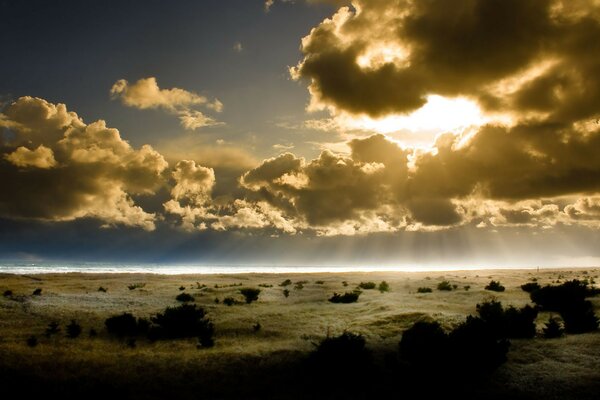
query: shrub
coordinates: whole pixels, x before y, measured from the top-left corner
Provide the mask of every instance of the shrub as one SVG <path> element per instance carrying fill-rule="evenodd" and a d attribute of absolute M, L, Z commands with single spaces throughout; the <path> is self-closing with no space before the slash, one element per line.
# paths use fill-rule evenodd
<path fill-rule="evenodd" d="M 6 290 L 3 292 L 3 296 L 6 297 L 11 297 L 13 294 L 12 290 Z"/>
<path fill-rule="evenodd" d="M 60 332 L 59 323 L 55 321 L 53 321 L 49 323 L 45 331 L 45 336 L 48 338 L 52 337 L 51 336 Z"/>
<path fill-rule="evenodd" d="M 36 347 L 38 344 L 38 340 L 36 336 L 31 336 L 26 340 L 26 344 L 30 347 Z"/>
<path fill-rule="evenodd" d="M 101 286 L 98 288 L 99 293 L 100 292 L 102 292 L 106 293 L 107 291 L 107 289 Z"/>
<path fill-rule="evenodd" d="M 301 282 L 297 282 L 296 284 L 295 282 L 294 289 L 297 290 L 302 290 L 304 286 L 305 285 Z"/>
<path fill-rule="evenodd" d="M 292 281 L 289 279 L 287 279 L 283 281 L 279 286 L 286 287 L 284 286 L 288 286 L 292 284 Z"/>
<path fill-rule="evenodd" d="M 150 339 L 173 339 L 193 337 L 198 337 L 203 344 L 208 345 L 212 343 L 212 338 L 214 331 L 214 326 L 207 317 L 203 308 L 199 308 L 194 304 L 183 304 L 177 307 L 168 307 L 161 313 L 156 314 L 151 320 L 153 324 L 149 332 Z"/>
<path fill-rule="evenodd" d="M 127 286 L 129 290 L 133 290 L 138 288 L 142 288 L 145 287 L 146 284 L 144 283 L 135 283 Z"/>
<path fill-rule="evenodd" d="M 501 292 L 505 291 L 505 287 L 501 285 L 499 281 L 497 281 L 491 280 L 489 284 L 486 287 L 485 285 L 485 290 L 500 292 Z"/>
<path fill-rule="evenodd" d="M 421 321 L 416 323 L 403 333 L 399 346 L 400 356 L 407 361 L 413 366 L 419 368 L 426 368 L 443 369 L 445 363 L 449 363 L 448 356 L 448 337 L 438 322 L 429 322 Z"/>
<path fill-rule="evenodd" d="M 377 288 L 376 287 L 376 283 L 374 282 L 361 282 L 358 286 L 359 288 L 368 290 Z"/>
<path fill-rule="evenodd" d="M 262 327 L 260 323 L 258 321 L 257 323 L 253 325 L 253 331 L 256 332 L 260 331 Z"/>
<path fill-rule="evenodd" d="M 260 287 L 267 288 L 273 287 L 273 285 L 269 284 L 263 284 L 265 283 L 257 285 Z"/>
<path fill-rule="evenodd" d="M 290 291 L 288 289 L 284 289 L 283 292 L 283 294 L 286 298 L 289 297 Z"/>
<path fill-rule="evenodd" d="M 357 301 L 360 295 L 360 292 L 346 292 L 342 295 L 336 293 L 335 292 L 331 298 L 329 298 L 329 302 L 336 303 L 352 303 Z"/>
<path fill-rule="evenodd" d="M 145 319 L 140 318 L 136 319 L 131 313 L 124 313 L 123 314 L 110 317 L 105 320 L 105 325 L 108 333 L 119 337 L 132 336 L 137 336 L 142 335 L 148 332 L 149 322 Z"/>
<path fill-rule="evenodd" d="M 67 336 L 69 338 L 74 339 L 80 336 L 82 329 L 80 325 L 74 320 L 71 320 L 71 323 L 66 326 Z"/>
<path fill-rule="evenodd" d="M 437 289 L 441 291 L 451 291 L 452 289 L 452 287 L 449 281 L 442 281 L 437 285 Z"/>
<path fill-rule="evenodd" d="M 89 337 L 94 338 L 92 337 L 97 337 L 97 331 L 93 328 L 92 327 L 89 331 Z"/>
<path fill-rule="evenodd" d="M 497 338 L 534 338 L 536 331 L 535 320 L 538 313 L 537 309 L 527 305 L 521 309 L 517 309 L 511 306 L 505 311 L 500 302 L 493 300 L 481 304 L 477 304 L 476 309 L 481 319 L 487 324 L 492 334 Z"/>
<path fill-rule="evenodd" d="M 530 282 L 522 285 L 521 284 L 521 289 L 526 292 L 531 293 L 536 290 L 538 290 L 542 287 L 536 282 Z"/>
<path fill-rule="evenodd" d="M 380 292 L 381 293 L 388 292 L 390 288 L 389 289 L 389 284 L 385 281 L 383 281 L 379 284 L 378 289 Z"/>
<path fill-rule="evenodd" d="M 417 289 L 417 293 L 431 293 L 432 291 L 432 289 L 427 287 L 420 287 Z"/>
<path fill-rule="evenodd" d="M 249 304 L 253 302 L 258 300 L 259 295 L 261 291 L 260 289 L 250 288 L 242 288 L 244 289 L 240 289 L 240 293 L 244 296 L 246 303 Z"/>
<path fill-rule="evenodd" d="M 215 298 L 214 301 L 215 304 L 220 304 L 220 302 L 219 298 Z"/>
<path fill-rule="evenodd" d="M 236 302 L 234 298 L 230 297 L 226 297 L 225 299 L 224 297 L 223 303 L 228 306 L 231 306 L 235 304 Z"/>
<path fill-rule="evenodd" d="M 557 338 L 562 337 L 564 333 L 564 329 L 561 324 L 557 318 L 550 317 L 548 321 L 543 329 L 543 333 L 545 338 Z"/>
<path fill-rule="evenodd" d="M 466 285 L 463 287 L 465 291 L 469 291 L 471 287 L 470 285 Z"/>
<path fill-rule="evenodd" d="M 318 280 L 314 282 L 316 283 L 314 284 L 323 285 L 324 283 L 324 281 L 322 280 Z"/>
<path fill-rule="evenodd" d="M 183 285 L 179 287 L 179 289 L 180 291 L 184 291 L 185 289 L 185 285 L 184 287 Z"/>
<path fill-rule="evenodd" d="M 42 292 L 42 289 L 41 288 L 37 288 L 33 291 L 32 295 L 40 296 Z"/>
<path fill-rule="evenodd" d="M 313 369 L 319 379 L 328 379 L 332 378 L 337 379 L 359 378 L 364 378 L 365 373 L 368 372 L 371 361 L 371 354 L 366 347 L 366 341 L 362 335 L 345 332 L 336 337 L 328 337 L 321 341 L 317 346 L 315 352 L 311 354 L 310 359 L 313 365 Z"/>
<path fill-rule="evenodd" d="M 342 283 L 344 287 L 347 287 L 349 285 L 347 281 L 343 281 Z"/>
<path fill-rule="evenodd" d="M 181 293 L 177 295 L 175 299 L 178 301 L 183 302 L 191 302 L 195 301 L 195 298 L 191 295 L 187 293 Z"/>

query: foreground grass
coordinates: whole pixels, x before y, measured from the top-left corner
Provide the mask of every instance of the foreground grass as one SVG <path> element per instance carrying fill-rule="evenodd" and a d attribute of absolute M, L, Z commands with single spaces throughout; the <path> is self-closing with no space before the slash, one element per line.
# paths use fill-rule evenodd
<path fill-rule="evenodd" d="M 361 382 L 344 382 L 335 393 L 350 393 L 349 397 L 368 397 L 410 380 L 396 358 L 401 333 L 417 321 L 433 318 L 449 329 L 475 312 L 475 304 L 492 296 L 484 288 L 492 279 L 501 281 L 507 290 L 492 295 L 506 305 L 521 307 L 529 302 L 529 295 L 519 286 L 534 278 L 542 285 L 562 280 L 597 276 L 598 270 L 518 271 L 472 271 L 468 272 L 301 274 L 272 275 L 264 274 L 198 276 L 118 275 L 65 274 L 27 277 L 0 275 L 0 292 L 12 290 L 12 297 L 0 298 L 0 379 L 5 387 L 16 385 L 23 391 L 36 389 L 54 393 L 76 393 L 88 397 L 105 393 L 120 392 L 131 398 L 164 397 L 165 393 L 175 390 L 178 398 L 239 398 L 243 394 L 253 398 L 304 398 L 330 395 L 312 388 L 305 364 L 306 358 L 320 339 L 347 331 L 362 334 L 374 355 L 378 373 Z M 600 334 L 593 333 L 557 339 L 514 340 L 509 353 L 509 361 L 484 382 L 469 377 L 451 384 L 454 390 L 462 386 L 473 395 L 550 398 L 594 398 L 600 379 Z M 104 319 L 126 311 L 142 318 L 178 304 L 175 298 L 183 285 L 215 325 L 215 348 L 196 349 L 197 340 L 190 339 L 151 343 L 145 340 L 138 340 L 134 349 L 109 336 L 104 329 Z M 343 292 L 365 281 L 384 281 L 389 284 L 389 293 L 366 289 L 355 304 L 332 304 L 326 300 L 335 292 Z M 258 302 L 229 306 L 214 301 L 231 296 L 243 304 L 240 284 L 247 288 L 262 285 Z M 416 293 L 419 287 L 434 286 L 443 280 L 462 287 L 470 284 L 471 290 L 436 291 L 424 294 Z M 76 339 L 65 338 L 65 327 L 74 318 L 83 328 L 82 336 Z M 279 284 L 287 278 L 294 282 L 307 281 L 300 290 L 292 288 L 286 299 Z M 49 339 L 42 334 L 51 321 L 60 322 L 62 331 Z M 30 335 L 37 335 L 40 344 L 32 348 L 25 343 Z M 549 318 L 549 312 L 538 315 L 538 331 Z M 87 337 L 90 329 L 98 331 L 98 337 Z M 41 296 L 30 295 L 37 288 L 43 288 Z M 140 283 L 145 284 L 131 291 L 127 286 Z M 261 330 L 254 330 L 255 323 L 260 323 Z"/>

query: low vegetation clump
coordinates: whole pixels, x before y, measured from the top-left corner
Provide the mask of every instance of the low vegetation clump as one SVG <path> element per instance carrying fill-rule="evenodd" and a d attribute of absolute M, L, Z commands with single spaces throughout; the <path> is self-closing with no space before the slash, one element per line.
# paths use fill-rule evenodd
<path fill-rule="evenodd" d="M 521 284 L 521 289 L 526 292 L 531 293 L 534 291 L 538 290 L 542 287 L 536 282 L 530 282 L 522 285 Z"/>
<path fill-rule="evenodd" d="M 453 288 L 449 281 L 442 281 L 437 285 L 437 289 L 441 291 L 449 291 L 453 290 Z"/>
<path fill-rule="evenodd" d="M 67 337 L 73 339 L 79 337 L 82 331 L 82 327 L 74 320 L 71 320 L 70 325 L 69 323 L 66 327 Z"/>
<path fill-rule="evenodd" d="M 360 282 L 358 286 L 359 288 L 367 290 L 374 289 L 376 288 L 376 283 L 374 282 Z"/>
<path fill-rule="evenodd" d="M 314 284 L 323 285 L 324 283 L 324 281 L 322 280 L 318 280 L 314 282 L 316 283 Z"/>
<path fill-rule="evenodd" d="M 489 284 L 486 287 L 485 285 L 485 290 L 493 291 L 498 292 L 503 292 L 505 291 L 505 287 L 498 281 L 491 280 Z"/>
<path fill-rule="evenodd" d="M 537 318 L 538 313 L 537 309 L 527 305 L 520 309 L 511 306 L 505 310 L 500 302 L 492 300 L 477 305 L 476 308 L 480 318 L 486 323 L 494 335 L 498 338 L 533 338 L 536 333 L 535 319 Z"/>
<path fill-rule="evenodd" d="M 283 292 L 284 297 L 287 297 L 285 298 L 289 297 L 290 293 L 291 292 L 287 289 L 284 289 Z"/>
<path fill-rule="evenodd" d="M 471 287 L 470 285 L 466 285 L 463 287 L 465 291 L 469 291 Z"/>
<path fill-rule="evenodd" d="M 379 284 L 378 289 L 380 293 L 388 292 L 390 289 L 389 284 L 385 281 L 383 281 Z"/>
<path fill-rule="evenodd" d="M 400 355 L 406 361 L 416 368 L 426 368 L 430 367 L 434 369 L 443 368 L 444 364 L 449 362 L 448 358 L 450 355 L 448 351 L 448 337 L 438 322 L 419 321 L 403 333 L 399 346 Z"/>
<path fill-rule="evenodd" d="M 179 289 L 180 291 L 184 291 L 185 289 L 185 285 L 184 287 L 183 285 L 179 287 Z"/>
<path fill-rule="evenodd" d="M 552 338 L 558 338 L 564 336 L 564 329 L 562 325 L 557 318 L 550 317 L 548 321 L 543 329 L 543 333 L 544 337 L 549 339 Z"/>
<path fill-rule="evenodd" d="M 105 325 L 108 333 L 120 337 L 132 337 L 147 334 L 149 328 L 149 324 L 148 320 L 141 318 L 136 318 L 130 313 L 123 313 L 123 314 L 110 317 L 105 320 Z"/>
<path fill-rule="evenodd" d="M 327 380 L 332 379 L 364 378 L 369 371 L 372 360 L 371 352 L 366 347 L 366 339 L 361 335 L 348 332 L 345 332 L 338 336 L 325 338 L 316 346 L 316 350 L 310 355 L 310 361 L 312 365 L 312 369 L 317 378 Z"/>
<path fill-rule="evenodd" d="M 206 316 L 204 309 L 198 307 L 194 304 L 184 304 L 177 307 L 167 307 L 163 312 L 151 317 L 152 324 L 147 334 L 151 340 L 176 339 L 193 337 L 197 337 L 203 347 L 210 347 L 214 345 L 213 335 L 214 333 L 214 326 Z"/>
<path fill-rule="evenodd" d="M 41 288 L 37 288 L 33 291 L 32 295 L 39 296 L 41 295 L 42 291 L 42 289 Z"/>
<path fill-rule="evenodd" d="M 237 303 L 237 301 L 232 297 L 227 297 L 223 299 L 223 304 L 228 305 L 226 306 L 231 306 Z"/>
<path fill-rule="evenodd" d="M 297 290 L 302 290 L 304 287 L 304 283 L 302 282 L 296 282 L 294 286 L 294 289 Z"/>
<path fill-rule="evenodd" d="M 176 296 L 176 300 L 180 302 L 186 303 L 187 302 L 191 302 L 195 301 L 195 300 L 194 296 L 184 292 L 185 293 L 181 293 Z"/>
<path fill-rule="evenodd" d="M 6 297 L 11 297 L 13 294 L 12 290 L 6 290 L 3 292 L 3 296 Z"/>
<path fill-rule="evenodd" d="M 353 303 L 357 301 L 360 295 L 360 292 L 346 292 L 343 294 L 334 293 L 333 295 L 328 301 L 332 303 Z"/>
<path fill-rule="evenodd" d="M 261 283 L 263 284 L 260 284 L 257 286 L 265 288 L 270 288 L 274 286 L 270 284 Z"/>
<path fill-rule="evenodd" d="M 134 283 L 127 286 L 129 290 L 132 290 L 140 288 L 144 288 L 146 284 L 144 283 Z"/>
<path fill-rule="evenodd" d="M 249 304 L 253 302 L 258 300 L 261 291 L 260 289 L 252 288 L 242 288 L 244 289 L 240 289 L 240 293 L 244 296 L 246 303 Z"/>
<path fill-rule="evenodd" d="M 420 287 L 417 289 L 417 293 L 431 293 L 433 290 L 431 288 L 427 287 Z"/>
<path fill-rule="evenodd" d="M 288 286 L 292 284 L 292 281 L 289 279 L 284 280 L 282 283 L 281 282 L 279 286 L 283 287 Z"/>
<path fill-rule="evenodd" d="M 49 338 L 54 335 L 59 333 L 60 332 L 59 323 L 55 321 L 53 321 L 49 323 L 46 329 L 44 334 L 46 338 Z"/>
<path fill-rule="evenodd" d="M 532 301 L 545 311 L 551 311 L 558 312 L 561 316 L 564 322 L 565 333 L 581 333 L 593 331 L 598 329 L 599 321 L 594 312 L 593 304 L 585 298 L 597 295 L 600 291 L 597 289 L 591 288 L 585 283 L 578 280 L 571 280 L 555 286 L 547 285 L 531 292 L 530 297 Z"/>
<path fill-rule="evenodd" d="M 100 292 L 106 293 L 107 291 L 107 289 L 101 286 L 100 286 L 97 291 Z"/>

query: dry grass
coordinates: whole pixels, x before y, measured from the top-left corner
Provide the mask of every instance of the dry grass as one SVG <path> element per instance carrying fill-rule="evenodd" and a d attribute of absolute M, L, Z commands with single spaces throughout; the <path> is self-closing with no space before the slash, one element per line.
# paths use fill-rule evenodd
<path fill-rule="evenodd" d="M 450 328 L 463 321 L 466 315 L 475 314 L 475 304 L 493 296 L 505 305 L 523 306 L 529 302 L 529 294 L 520 289 L 520 285 L 536 278 L 541 285 L 572 279 L 598 277 L 600 270 L 595 269 L 575 270 L 521 270 L 385 273 L 252 274 L 234 275 L 182 275 L 176 276 L 129 274 L 51 274 L 35 276 L 0 275 L 0 294 L 9 289 L 13 292 L 12 298 L 0 297 L 0 365 L 57 381 L 92 376 L 113 379 L 120 374 L 141 381 L 164 374 L 173 380 L 173 371 L 180 371 L 178 380 L 202 370 L 208 378 L 211 370 L 226 381 L 235 379 L 235 373 L 228 373 L 231 363 L 245 360 L 252 364 L 296 357 L 313 350 L 313 343 L 327 336 L 349 331 L 364 335 L 370 348 L 396 350 L 402 332 L 418 320 L 431 318 Z M 600 377 L 600 334 L 593 333 L 552 340 L 541 339 L 514 341 L 508 361 L 495 375 L 496 384 L 516 391 L 552 398 L 552 393 L 567 393 L 575 387 L 582 388 L 576 393 L 585 395 L 587 388 L 596 388 Z M 104 319 L 127 311 L 144 318 L 175 304 L 180 286 L 195 297 L 195 302 L 206 309 L 216 328 L 215 348 L 197 350 L 195 339 L 155 343 L 139 340 L 133 349 L 108 336 L 104 328 Z M 333 294 L 354 289 L 361 281 L 379 282 L 389 282 L 390 291 L 364 290 L 356 304 L 332 304 L 326 300 Z M 222 304 L 223 298 L 231 296 L 242 302 L 241 287 L 257 287 L 262 284 L 259 300 L 251 304 L 228 306 Z M 84 327 L 82 337 L 73 340 L 65 337 L 65 326 L 72 318 Z M 279 285 L 286 278 L 294 282 L 307 281 L 301 290 L 291 289 L 287 299 Z M 60 322 L 62 331 L 53 338 L 44 338 L 43 332 L 51 321 Z M 483 290 L 492 278 L 506 287 L 506 292 L 497 293 Z M 444 279 L 458 286 L 456 291 L 438 291 L 435 286 Z M 38 336 L 39 345 L 33 349 L 27 346 L 26 339 L 32 335 Z M 539 331 L 549 315 L 541 312 L 537 322 Z M 433 293 L 417 293 L 418 287 L 432 287 Z M 99 336 L 91 339 L 87 332 L 93 327 Z M 30 295 L 37 288 L 43 288 L 41 297 Z M 127 286 L 140 283 L 146 286 L 130 290 Z M 256 333 L 253 327 L 258 321 L 262 328 Z M 107 288 L 106 292 L 98 291 L 99 287 Z"/>

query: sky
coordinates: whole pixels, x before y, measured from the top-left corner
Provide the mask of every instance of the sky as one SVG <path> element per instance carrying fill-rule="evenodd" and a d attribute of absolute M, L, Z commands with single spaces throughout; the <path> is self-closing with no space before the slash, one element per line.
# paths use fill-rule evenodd
<path fill-rule="evenodd" d="M 600 43 L 600 0 L 457 0 L 450 3 L 443 0 L 327 0 L 65 1 L 0 0 L 0 183 L 0 260 L 39 260 L 294 265 L 394 265 L 417 268 L 458 267 L 588 266 L 600 264 Z"/>

